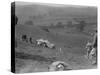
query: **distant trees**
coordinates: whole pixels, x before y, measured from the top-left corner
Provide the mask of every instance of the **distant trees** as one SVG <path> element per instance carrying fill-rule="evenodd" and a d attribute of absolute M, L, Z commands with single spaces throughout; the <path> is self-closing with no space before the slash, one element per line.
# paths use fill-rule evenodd
<path fill-rule="evenodd" d="M 79 21 L 79 24 L 77 24 L 77 27 L 76 27 L 78 31 L 83 32 L 86 25 L 86 22 L 84 21 Z"/>
<path fill-rule="evenodd" d="M 54 27 L 54 24 L 52 23 L 51 22 L 50 27 Z"/>
<path fill-rule="evenodd" d="M 43 28 L 41 29 L 47 32 L 49 32 L 48 28 Z"/>
<path fill-rule="evenodd" d="M 72 21 L 68 21 L 67 23 L 67 27 L 72 27 L 73 23 L 72 25 Z"/>
<path fill-rule="evenodd" d="M 58 22 L 56 25 L 56 27 L 63 28 L 64 27 L 62 23 L 63 22 Z"/>
<path fill-rule="evenodd" d="M 49 28 L 56 28 L 56 25 L 53 23 L 52 22 L 49 26 Z"/>
<path fill-rule="evenodd" d="M 33 21 L 31 20 L 27 21 L 26 20 L 25 25 L 34 25 Z"/>

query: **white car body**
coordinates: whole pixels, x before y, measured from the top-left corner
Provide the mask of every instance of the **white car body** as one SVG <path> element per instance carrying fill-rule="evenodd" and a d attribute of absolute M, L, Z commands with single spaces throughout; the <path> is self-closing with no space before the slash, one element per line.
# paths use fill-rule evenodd
<path fill-rule="evenodd" d="M 37 45 L 39 45 L 43 43 L 44 43 L 48 46 L 46 47 L 53 48 L 55 45 L 51 43 L 47 40 L 39 39 L 40 40 L 35 40 L 37 41 Z"/>
<path fill-rule="evenodd" d="M 49 43 L 47 43 L 47 46 L 50 48 L 52 48 L 56 45 Z"/>

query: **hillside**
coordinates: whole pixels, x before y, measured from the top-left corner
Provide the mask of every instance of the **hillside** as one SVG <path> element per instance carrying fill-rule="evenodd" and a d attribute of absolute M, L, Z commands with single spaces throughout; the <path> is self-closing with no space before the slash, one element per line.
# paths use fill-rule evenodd
<path fill-rule="evenodd" d="M 25 5 L 21 5 L 21 6 L 17 4 L 16 5 L 16 15 L 17 15 L 19 19 L 19 23 L 22 24 L 26 23 L 25 22 L 25 21 L 30 20 L 32 20 L 34 23 L 39 24 L 44 22 L 44 24 L 49 24 L 45 22 L 51 22 L 51 23 L 57 20 L 65 20 L 66 23 L 68 19 L 69 20 L 72 20 L 72 18 L 79 17 L 79 18 L 81 17 L 89 19 L 93 17 L 96 17 L 97 13 L 96 9 L 97 11 L 97 8 L 95 7 L 85 7 L 81 6 L 77 7 L 79 6 L 74 7 L 73 5 L 71 6 L 63 5 L 65 6 L 61 7 L 58 5 L 55 7 L 56 6 L 52 7 L 54 6 L 49 6 L 49 3 L 48 5 L 42 4 L 44 5 L 38 4 L 33 3 L 35 4 Z M 59 8 L 56 7 L 58 6 Z M 38 23 L 39 21 L 40 23 Z"/>

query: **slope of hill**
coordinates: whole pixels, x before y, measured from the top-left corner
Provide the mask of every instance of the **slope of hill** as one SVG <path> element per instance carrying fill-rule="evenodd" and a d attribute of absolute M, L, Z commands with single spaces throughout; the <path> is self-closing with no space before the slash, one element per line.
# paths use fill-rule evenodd
<path fill-rule="evenodd" d="M 39 26 L 22 25 L 17 25 L 16 28 L 16 33 L 18 45 L 19 46 L 15 49 L 16 53 L 16 72 L 22 72 L 20 73 L 27 72 L 38 72 L 43 71 L 41 72 L 48 71 L 48 67 L 51 63 L 52 62 L 57 60 L 62 61 L 64 61 L 70 64 L 72 68 L 76 70 L 77 69 L 83 69 L 94 68 L 94 66 L 92 66 L 89 60 L 84 57 L 84 56 L 86 53 L 86 51 L 85 46 L 88 40 L 92 38 L 86 35 L 75 33 L 77 34 L 67 33 L 54 33 L 56 32 L 60 32 L 58 31 L 51 31 L 48 33 L 44 31 L 39 28 L 37 27 Z M 22 35 L 27 35 L 28 37 L 32 37 L 33 41 L 35 41 L 37 39 L 42 38 L 50 41 L 50 42 L 55 44 L 56 45 L 56 49 L 51 49 L 42 47 L 38 47 L 36 46 L 35 48 L 34 44 L 27 43 L 27 44 L 21 40 L 20 40 Z M 63 49 L 61 50 L 63 51 L 59 52 L 59 48 Z M 41 68 L 42 66 L 42 70 Z M 35 63 L 36 62 L 38 63 Z M 38 65 L 35 65 L 36 64 Z"/>
<path fill-rule="evenodd" d="M 23 5 L 21 6 L 16 4 L 16 14 L 18 17 L 20 22 L 18 23 L 24 24 L 24 22 L 30 19 L 31 20 L 34 22 L 40 22 L 53 21 L 57 19 L 61 19 L 70 20 L 70 18 L 77 17 L 85 17 L 85 18 L 89 17 L 93 17 L 97 15 L 97 8 L 95 7 L 85 7 L 79 6 L 73 7 L 75 6 L 70 6 L 64 5 L 66 6 L 60 7 L 58 4 L 59 8 L 57 7 L 49 6 L 49 3 L 48 5 L 42 4 L 44 5 L 38 4 Z"/>

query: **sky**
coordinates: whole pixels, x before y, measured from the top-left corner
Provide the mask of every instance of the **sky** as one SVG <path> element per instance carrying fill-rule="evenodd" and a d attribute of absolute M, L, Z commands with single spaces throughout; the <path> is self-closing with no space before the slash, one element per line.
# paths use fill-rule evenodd
<path fill-rule="evenodd" d="M 57 7 L 75 7 L 80 8 L 89 7 L 91 6 L 87 6 L 75 5 L 70 5 L 66 4 L 68 5 L 63 4 L 59 4 L 47 3 L 34 2 L 33 3 L 31 2 L 26 2 L 16 1 L 16 5 L 30 5 L 35 4 L 44 5 Z M 94 7 L 94 6 L 93 5 L 93 7 Z"/>

